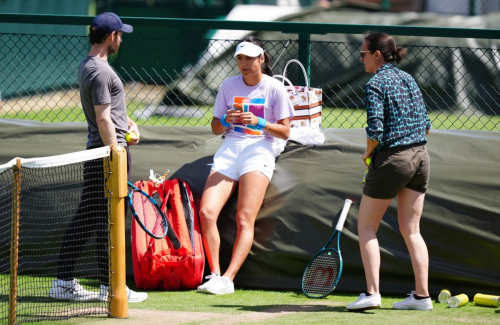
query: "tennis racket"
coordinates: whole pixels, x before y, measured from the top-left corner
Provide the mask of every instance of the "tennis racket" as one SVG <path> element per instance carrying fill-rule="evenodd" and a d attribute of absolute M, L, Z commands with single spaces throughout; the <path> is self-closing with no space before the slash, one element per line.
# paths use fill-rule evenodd
<path fill-rule="evenodd" d="M 334 232 L 323 248 L 312 258 L 307 266 L 302 279 L 302 290 L 308 298 L 324 298 L 335 289 L 341 277 L 343 265 L 340 249 L 340 237 L 348 212 L 353 201 L 349 199 L 346 199 L 340 216 Z M 337 240 L 337 249 L 331 248 L 327 248 L 336 236 Z"/>
<path fill-rule="evenodd" d="M 156 239 L 161 239 L 165 237 L 169 228 L 167 219 L 165 215 L 154 199 L 146 193 L 135 186 L 132 183 L 128 182 L 128 184 L 131 189 L 128 202 L 135 219 L 141 228 L 150 236 Z"/>

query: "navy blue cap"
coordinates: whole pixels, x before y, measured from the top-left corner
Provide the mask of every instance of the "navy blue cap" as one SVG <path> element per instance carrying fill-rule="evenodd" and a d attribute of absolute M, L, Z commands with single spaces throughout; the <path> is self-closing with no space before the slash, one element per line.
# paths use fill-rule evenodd
<path fill-rule="evenodd" d="M 104 12 L 95 17 L 91 24 L 91 28 L 93 27 L 97 28 L 98 32 L 106 35 L 110 34 L 115 31 L 122 31 L 130 34 L 133 30 L 133 26 L 127 24 L 123 24 L 120 18 L 115 14 L 111 12 Z"/>

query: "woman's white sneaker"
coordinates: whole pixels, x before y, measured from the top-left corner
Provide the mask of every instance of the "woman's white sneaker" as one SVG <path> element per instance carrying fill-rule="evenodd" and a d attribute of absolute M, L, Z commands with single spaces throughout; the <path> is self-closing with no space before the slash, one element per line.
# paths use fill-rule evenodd
<path fill-rule="evenodd" d="M 225 294 L 230 294 L 234 293 L 234 284 L 229 278 L 225 276 L 221 276 L 213 274 L 206 277 L 210 279 L 204 284 L 198 287 L 197 290 L 199 292 L 214 294 L 220 295 Z"/>
<path fill-rule="evenodd" d="M 347 311 L 362 311 L 372 309 L 379 309 L 381 306 L 381 295 L 379 294 L 373 294 L 369 296 L 368 296 L 364 293 L 363 293 L 358 297 L 357 301 L 354 302 L 346 306 Z"/>
<path fill-rule="evenodd" d="M 208 279 L 208 281 L 201 285 L 197 287 L 197 292 L 206 293 L 208 293 L 207 288 L 208 287 L 216 286 L 215 285 L 215 283 L 221 280 L 219 275 L 214 273 L 212 273 L 204 278 Z"/>
<path fill-rule="evenodd" d="M 393 306 L 394 309 L 405 310 L 424 310 L 428 311 L 433 310 L 433 306 L 431 298 L 417 299 L 416 300 L 414 296 L 416 291 L 412 291 L 407 298 L 403 301 L 394 303 Z"/>
<path fill-rule="evenodd" d="M 228 277 L 224 276 L 220 277 L 220 281 L 217 282 L 216 285 L 208 287 L 206 292 L 219 295 L 224 294 L 233 294 L 234 292 L 234 284 Z"/>

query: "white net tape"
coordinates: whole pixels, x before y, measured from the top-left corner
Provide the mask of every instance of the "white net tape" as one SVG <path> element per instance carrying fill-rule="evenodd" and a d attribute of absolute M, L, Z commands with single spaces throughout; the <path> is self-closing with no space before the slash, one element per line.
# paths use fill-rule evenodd
<path fill-rule="evenodd" d="M 32 158 L 26 159 L 21 157 L 21 166 L 25 167 L 34 168 L 43 168 L 59 166 L 66 165 L 107 157 L 110 155 L 110 146 L 105 147 L 87 150 L 66 154 L 47 157 Z M 0 165 L 0 173 L 15 166 L 18 158 L 14 158 L 6 164 Z"/>

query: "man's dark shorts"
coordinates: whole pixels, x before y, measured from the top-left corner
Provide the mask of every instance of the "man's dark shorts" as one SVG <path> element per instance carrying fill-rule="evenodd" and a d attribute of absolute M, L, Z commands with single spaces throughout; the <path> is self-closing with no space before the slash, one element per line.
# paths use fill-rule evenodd
<path fill-rule="evenodd" d="M 363 194 L 375 199 L 391 199 L 397 196 L 400 191 L 405 187 L 421 193 L 425 193 L 428 185 L 430 173 L 430 162 L 428 153 L 425 145 L 417 145 L 393 148 L 378 152 L 373 155 L 366 180 L 363 190 Z"/>

